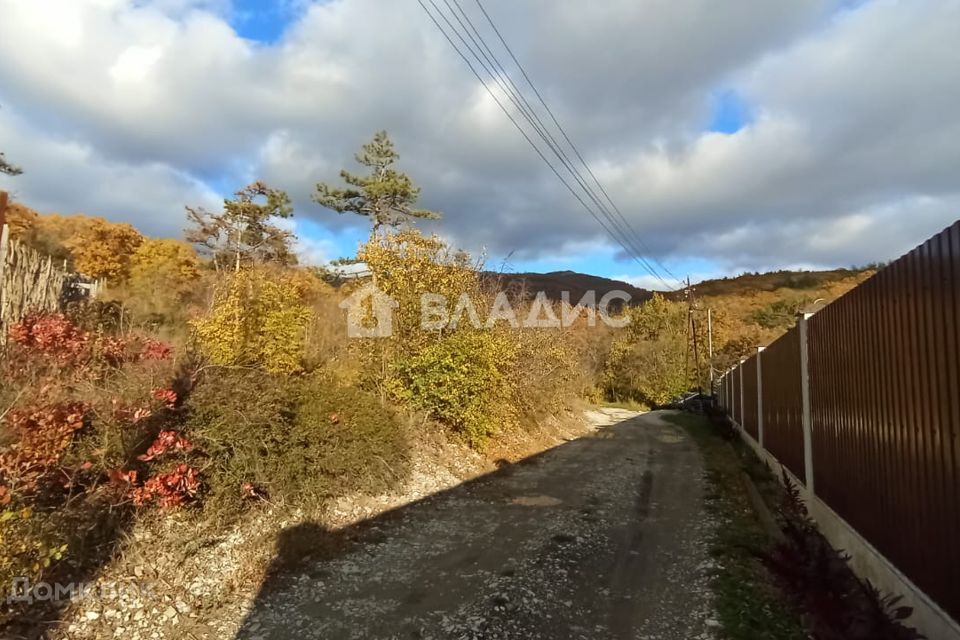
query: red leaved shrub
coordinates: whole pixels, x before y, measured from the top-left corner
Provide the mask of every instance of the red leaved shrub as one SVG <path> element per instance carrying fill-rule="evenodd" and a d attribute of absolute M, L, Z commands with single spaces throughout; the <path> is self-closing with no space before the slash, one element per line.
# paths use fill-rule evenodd
<path fill-rule="evenodd" d="M 10 327 L 9 336 L 16 344 L 54 359 L 60 364 L 77 364 L 78 360 L 88 353 L 92 335 L 78 327 L 61 314 L 32 314 Z"/>
<path fill-rule="evenodd" d="M 186 464 L 179 464 L 170 472 L 158 474 L 148 479 L 142 487 L 136 488 L 133 492 L 133 501 L 135 505 L 142 506 L 154 500 L 161 508 L 178 507 L 195 497 L 200 487 L 199 472 L 196 468 L 191 467 Z"/>
<path fill-rule="evenodd" d="M 63 455 L 73 440 L 74 434 L 84 426 L 88 405 L 81 402 L 69 402 L 50 405 L 33 406 L 22 409 L 11 409 L 3 419 L 15 439 L 14 443 L 0 451 L 0 482 L 20 494 L 31 494 L 46 485 L 57 473 Z"/>
<path fill-rule="evenodd" d="M 156 388 L 151 391 L 153 398 L 161 402 L 169 409 L 175 408 L 178 396 L 174 390 L 167 388 Z"/>
<path fill-rule="evenodd" d="M 3 500 L 29 498 L 40 488 L 54 487 L 53 476 L 63 488 L 72 487 L 77 470 L 86 476 L 89 487 L 97 487 L 96 476 L 111 478 L 111 485 L 128 484 L 119 494 L 128 496 L 136 484 L 136 472 L 124 472 L 124 483 L 118 483 L 120 471 L 110 469 L 133 458 L 139 445 L 167 420 L 164 411 L 174 409 L 179 397 L 173 389 L 155 386 L 157 378 L 170 380 L 172 349 L 167 343 L 151 338 L 116 336 L 83 329 L 62 314 L 32 314 L 10 327 L 11 347 L 0 365 L 0 379 L 12 392 L 7 398 L 32 398 L 33 406 L 13 408 L 0 419 L 9 443 L 0 448 L 0 485 L 4 486 Z M 187 451 L 193 446 L 173 431 L 163 430 L 140 460 L 147 462 L 170 450 Z M 87 422 L 91 427 L 72 449 L 73 436 Z"/>
<path fill-rule="evenodd" d="M 144 461 L 150 461 L 171 451 L 180 451 L 187 452 L 193 449 L 193 445 L 185 438 L 175 431 L 169 430 L 165 430 L 160 432 L 145 454 L 138 456 L 137 460 Z"/>
<path fill-rule="evenodd" d="M 37 378 L 46 377 L 58 377 L 70 369 L 75 377 L 96 377 L 127 364 L 142 361 L 165 361 L 172 357 L 172 347 L 166 343 L 152 338 L 112 336 L 86 331 L 61 314 L 31 314 L 9 328 L 9 334 L 12 341 L 19 349 L 7 365 L 7 374 Z"/>
<path fill-rule="evenodd" d="M 171 346 L 161 341 L 149 338 L 144 340 L 141 352 L 141 358 L 148 360 L 169 360 L 172 356 L 173 351 Z"/>

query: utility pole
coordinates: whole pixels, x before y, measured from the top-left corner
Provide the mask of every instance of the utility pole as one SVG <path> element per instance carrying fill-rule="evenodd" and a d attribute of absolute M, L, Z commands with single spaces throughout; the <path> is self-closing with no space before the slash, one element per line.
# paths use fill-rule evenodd
<path fill-rule="evenodd" d="M 688 305 L 688 313 L 686 325 L 686 330 L 687 334 L 685 344 L 685 365 L 684 374 L 689 383 L 690 367 L 689 363 L 690 357 L 692 310 L 690 302 L 690 279 L 688 274 L 686 281 L 686 286 L 684 292 L 685 299 Z"/>
<path fill-rule="evenodd" d="M 696 321 L 694 315 L 694 308 L 692 291 L 689 274 L 686 281 L 686 295 L 688 306 L 688 337 L 692 337 L 693 354 L 698 394 L 702 395 L 701 372 L 699 358 L 699 348 L 697 334 Z M 690 341 L 688 340 L 687 348 L 688 350 L 688 362 L 687 366 L 689 367 L 689 355 Z"/>
<path fill-rule="evenodd" d="M 698 394 L 702 395 L 701 371 L 700 367 L 698 341 L 697 336 L 696 321 L 691 307 L 690 312 L 690 325 L 692 330 L 693 340 L 693 345 L 695 369 L 696 375 Z"/>
<path fill-rule="evenodd" d="M 711 396 L 715 395 L 714 367 L 713 354 L 712 320 L 712 309 L 708 308 L 707 311 L 708 335 L 708 347 L 709 369 L 709 377 Z"/>

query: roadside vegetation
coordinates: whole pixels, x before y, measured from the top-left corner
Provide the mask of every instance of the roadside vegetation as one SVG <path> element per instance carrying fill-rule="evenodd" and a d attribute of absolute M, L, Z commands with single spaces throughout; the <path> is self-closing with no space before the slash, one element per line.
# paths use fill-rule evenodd
<path fill-rule="evenodd" d="M 17 202 L 8 211 L 12 237 L 105 284 L 99 299 L 71 303 L 59 314 L 31 315 L 11 328 L 0 366 L 0 585 L 24 576 L 32 581 L 87 581 L 120 553 L 137 546 L 129 534 L 137 524 L 154 527 L 152 549 L 183 553 L 222 541 L 237 523 L 318 519 L 347 496 L 378 496 L 404 489 L 428 450 L 492 460 L 526 452 L 552 426 L 576 423 L 583 402 L 653 407 L 706 380 L 706 353 L 689 353 L 688 306 L 661 295 L 621 311 L 629 321 L 622 330 L 590 325 L 586 313 L 565 328 L 528 329 L 507 317 L 477 327 L 467 320 L 472 313 L 488 319 L 502 291 L 472 256 L 414 227 L 416 220 L 438 218 L 440 213 L 418 208 L 419 188 L 398 167 L 398 154 L 385 133 L 379 133 L 356 156 L 363 173 L 342 172 L 343 184 L 318 184 L 314 200 L 324 208 L 369 219 L 371 235 L 346 262 L 364 262 L 370 277 L 340 282 L 329 269 L 298 265 L 289 219 L 296 214 L 286 193 L 259 181 L 242 188 L 217 211 L 190 207 L 184 239 L 146 238 L 129 225 L 83 215 L 42 215 Z M 696 317 L 712 306 L 719 367 L 782 330 L 796 301 L 793 290 L 760 293 L 745 308 L 741 297 L 703 299 Z M 341 305 L 372 283 L 395 300 L 392 336 L 349 339 Z M 423 293 L 446 296 L 445 316 L 462 319 L 434 329 L 422 326 L 420 300 Z M 532 314 L 561 316 L 560 305 L 542 299 L 513 297 L 516 319 Z M 801 282 L 805 299 L 839 295 L 854 282 Z M 375 312 L 366 298 L 355 311 L 365 327 L 372 324 Z M 25 613 L 15 604 L 0 610 L 0 625 Z M 733 554 L 730 570 L 754 571 L 754 564 Z M 731 618 L 744 596 L 730 593 Z M 706 345 L 705 322 L 697 320 L 698 341 Z M 748 540 L 754 533 L 745 523 L 737 535 Z M 455 307 L 466 296 L 473 309 Z M 736 513 L 738 504 L 717 506 Z"/>
<path fill-rule="evenodd" d="M 397 155 L 385 134 L 378 134 L 356 158 L 368 172 L 359 176 L 344 172 L 345 188 L 319 184 L 316 199 L 327 208 L 368 217 L 372 233 L 355 255 L 371 272 L 370 278 L 331 286 L 325 270 L 297 265 L 292 236 L 283 222 L 294 214 L 287 195 L 259 181 L 241 189 L 218 212 L 190 207 L 185 240 L 144 238 L 132 227 L 86 216 L 40 215 L 19 204 L 10 208 L 13 237 L 104 283 L 104 293 L 96 300 L 69 304 L 63 313 L 29 316 L 11 328 L 0 365 L 0 583 L 89 580 L 118 554 L 131 551 L 130 530 L 140 522 L 163 533 L 152 544 L 160 555 L 215 542 L 241 523 L 266 517 L 277 526 L 296 518 L 323 520 L 324 511 L 348 496 L 373 496 L 404 490 L 424 448 L 499 458 L 525 453 L 549 426 L 575 422 L 578 403 L 597 393 L 603 343 L 586 324 L 555 330 L 524 329 L 507 320 L 478 328 L 466 321 L 434 329 L 421 327 L 420 294 L 444 294 L 453 306 L 465 293 L 484 319 L 498 294 L 469 255 L 413 228 L 411 221 L 440 215 L 416 208 L 418 189 L 396 167 Z M 398 302 L 391 337 L 348 339 L 342 304 L 371 281 Z M 30 621 L 36 613 L 4 605 L 0 621 Z M 372 308 L 360 307 L 361 323 L 373 322 Z M 526 301 L 515 310 L 523 315 L 532 308 Z"/>
<path fill-rule="evenodd" d="M 715 531 L 711 552 L 716 564 L 712 580 L 714 604 L 724 637 L 730 640 L 803 640 L 808 637 L 804 631 L 800 610 L 791 603 L 761 559 L 762 555 L 771 552 L 775 543 L 754 512 L 745 482 L 744 462 L 749 459 L 739 440 L 724 439 L 704 416 L 686 413 L 668 413 L 664 418 L 684 428 L 700 447 L 707 476 L 707 508 L 721 525 Z"/>
<path fill-rule="evenodd" d="M 712 579 L 716 609 L 725 637 L 731 640 L 789 639 L 846 640 L 920 640 L 924 637 L 905 623 L 913 609 L 900 605 L 900 597 L 880 593 L 873 585 L 858 578 L 848 564 L 849 557 L 831 547 L 808 514 L 799 491 L 782 469 L 780 480 L 733 431 L 728 419 L 719 413 L 710 417 L 677 411 L 664 417 L 685 429 L 695 441 L 703 454 L 708 481 L 708 507 L 722 524 L 715 533 L 712 552 L 718 564 Z"/>

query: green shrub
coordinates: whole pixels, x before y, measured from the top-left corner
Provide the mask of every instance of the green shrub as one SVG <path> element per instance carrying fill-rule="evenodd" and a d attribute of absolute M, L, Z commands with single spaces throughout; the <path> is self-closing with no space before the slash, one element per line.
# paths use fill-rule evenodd
<path fill-rule="evenodd" d="M 807 297 L 800 297 L 791 299 L 777 300 L 753 312 L 750 317 L 752 321 L 764 328 L 771 329 L 787 329 L 795 323 L 797 315 L 803 308 L 811 303 L 811 299 Z"/>
<path fill-rule="evenodd" d="M 649 406 L 661 405 L 688 388 L 691 382 L 687 369 L 687 306 L 669 301 L 656 293 L 651 299 L 639 307 L 629 309 L 630 324 L 613 340 L 607 358 L 602 381 L 607 400 L 616 401 L 633 400 Z"/>
<path fill-rule="evenodd" d="M 219 371 L 201 381 L 190 398 L 187 428 L 195 445 L 207 458 L 207 466 L 202 469 L 208 490 L 207 501 L 210 508 L 235 513 L 242 508 L 244 501 L 262 498 L 275 503 L 297 504 L 309 499 L 320 500 L 353 491 L 376 493 L 389 489 L 406 476 L 408 465 L 407 439 L 404 425 L 375 397 L 359 389 L 342 386 L 319 375 L 297 378 L 246 371 Z"/>
<path fill-rule="evenodd" d="M 408 440 L 404 424 L 393 411 L 383 405 L 377 397 L 358 388 L 340 385 L 321 375 L 314 375 L 303 381 L 288 452 L 291 456 L 291 464 L 300 460 L 299 471 L 303 474 L 301 484 L 308 485 L 319 472 L 325 477 L 325 495 L 331 496 L 350 491 L 373 493 L 387 490 L 407 475 L 408 455 Z M 302 447 L 301 452 L 294 449 L 298 446 Z"/>
<path fill-rule="evenodd" d="M 487 438 L 496 431 L 498 422 L 509 419 L 511 410 L 505 371 L 515 356 L 515 347 L 501 334 L 490 331 L 472 331 L 462 330 L 428 346 L 417 354 L 401 362 L 397 367 L 398 377 L 393 381 L 392 390 L 399 399 L 427 412 L 433 417 L 463 435 L 472 446 L 482 448 Z"/>

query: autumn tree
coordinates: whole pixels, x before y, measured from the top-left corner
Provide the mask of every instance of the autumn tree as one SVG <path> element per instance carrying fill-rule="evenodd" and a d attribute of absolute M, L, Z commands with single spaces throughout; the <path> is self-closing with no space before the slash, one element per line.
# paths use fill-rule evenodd
<path fill-rule="evenodd" d="M 187 207 L 188 227 L 185 232 L 186 239 L 200 250 L 212 256 L 217 271 L 232 264 L 234 271 L 238 271 L 243 263 L 257 264 L 272 263 L 287 265 L 296 264 L 296 258 L 292 248 L 293 233 L 277 225 L 276 220 L 292 218 L 293 211 L 290 199 L 286 192 L 268 187 L 265 183 L 258 181 L 236 192 L 234 198 L 225 200 L 223 211 L 219 213 L 211 212 L 201 207 Z"/>
<path fill-rule="evenodd" d="M 421 191 L 408 176 L 394 168 L 399 156 L 385 131 L 379 131 L 370 143 L 363 145 L 360 153 L 355 156 L 357 162 L 370 170 L 367 175 L 355 175 L 343 169 L 340 174 L 348 186 L 341 188 L 322 183 L 317 184 L 313 199 L 321 205 L 342 214 L 348 212 L 367 217 L 371 220 L 373 236 L 383 226 L 395 227 L 414 218 L 435 219 L 440 217 L 439 213 L 414 207 Z"/>
<path fill-rule="evenodd" d="M 130 258 L 129 277 L 123 291 L 126 305 L 135 318 L 165 321 L 184 315 L 182 309 L 184 302 L 192 292 L 199 277 L 199 259 L 193 247 L 183 241 L 172 239 L 153 239 L 147 238 L 141 244 Z"/>
<path fill-rule="evenodd" d="M 122 281 L 128 276 L 131 258 L 143 241 L 141 234 L 132 226 L 126 223 L 111 223 L 102 218 L 85 218 L 78 232 L 66 241 L 65 245 L 72 255 L 74 269 L 90 277 L 118 281 Z"/>
<path fill-rule="evenodd" d="M 91 223 L 92 217 L 79 214 L 67 216 L 56 214 L 42 214 L 37 216 L 29 237 L 30 244 L 44 255 L 48 255 L 57 260 L 66 260 L 72 264 L 75 260 L 69 246 L 72 241 L 81 236 L 83 232 Z"/>
<path fill-rule="evenodd" d="M 12 203 L 7 206 L 6 214 L 7 224 L 9 225 L 10 237 L 33 246 L 35 236 L 37 232 L 39 214 L 35 211 L 19 203 Z"/>
<path fill-rule="evenodd" d="M 69 216 L 57 214 L 42 214 L 20 203 L 11 203 L 7 210 L 7 223 L 9 224 L 11 237 L 58 261 L 65 261 L 74 264 L 74 257 L 70 247 L 74 243 L 81 243 L 87 228 L 94 224 L 94 218 L 80 214 Z M 101 218 L 100 223 L 109 224 Z"/>
<path fill-rule="evenodd" d="M 79 214 L 67 216 L 56 214 L 41 214 L 21 203 L 13 203 L 8 207 L 7 218 L 12 237 L 59 262 L 64 261 L 74 270 L 95 278 L 103 278 L 117 282 L 125 280 L 129 274 L 131 259 L 144 240 L 140 233 L 128 223 L 113 223 L 101 218 Z"/>

